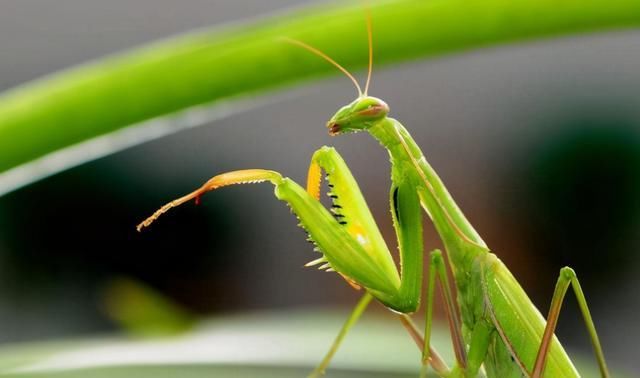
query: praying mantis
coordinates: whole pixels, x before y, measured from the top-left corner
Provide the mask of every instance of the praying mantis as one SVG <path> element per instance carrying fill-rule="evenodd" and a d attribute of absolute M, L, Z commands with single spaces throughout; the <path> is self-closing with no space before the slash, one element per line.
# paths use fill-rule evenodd
<path fill-rule="evenodd" d="M 399 249 L 399 269 L 375 222 L 355 179 L 344 160 L 334 148 L 323 146 L 312 155 L 306 188 L 275 171 L 260 169 L 239 170 L 214 176 L 198 189 L 165 205 L 137 226 L 139 232 L 170 209 L 192 200 L 198 201 L 207 192 L 230 185 L 269 182 L 275 186 L 275 196 L 289 205 L 321 256 L 305 265 L 339 273 L 353 288 L 363 290 L 364 294 L 340 331 L 329 351 L 311 376 L 322 375 L 345 336 L 374 298 L 395 313 L 422 350 L 421 376 L 425 376 L 430 366 L 439 377 L 475 377 L 482 374 L 491 377 L 579 377 L 578 372 L 554 334 L 562 303 L 569 286 L 573 287 L 595 353 L 602 377 L 609 377 L 604 355 L 586 301 L 575 272 L 569 267 L 561 268 L 546 321 L 504 264 L 489 248 L 466 218 L 403 124 L 389 116 L 390 108 L 383 100 L 368 95 L 373 63 L 372 20 L 367 16 L 369 67 L 364 92 L 354 77 L 343 67 L 321 51 L 299 40 L 285 39 L 285 41 L 303 48 L 328 61 L 352 80 L 359 96 L 351 103 L 339 109 L 326 125 L 331 136 L 366 131 L 388 151 L 391 162 L 390 208 Z M 436 279 L 442 291 L 455 355 L 455 364 L 450 369 L 430 343 Z M 432 250 L 427 278 L 425 326 L 423 336 L 408 316 L 419 309 L 422 294 L 423 258 L 422 213 L 423 209 L 433 223 L 446 251 Z M 328 210 L 320 201 L 323 171 L 332 202 Z M 453 294 L 446 265 L 448 260 L 457 295 Z"/>

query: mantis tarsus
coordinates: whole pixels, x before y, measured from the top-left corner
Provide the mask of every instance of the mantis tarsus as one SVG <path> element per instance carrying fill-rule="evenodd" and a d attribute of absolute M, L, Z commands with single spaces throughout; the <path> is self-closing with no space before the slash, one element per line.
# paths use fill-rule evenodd
<path fill-rule="evenodd" d="M 491 377 L 578 377 L 578 373 L 554 333 L 563 298 L 570 285 L 574 288 L 603 378 L 609 376 L 604 357 L 584 296 L 574 271 L 567 267 L 561 269 L 546 322 L 507 268 L 489 249 L 461 211 L 406 129 L 395 119 L 388 117 L 389 107 L 384 101 L 368 95 L 372 63 L 372 43 L 371 20 L 368 16 L 369 70 L 364 92 L 349 72 L 322 52 L 300 41 L 286 40 L 322 57 L 345 73 L 354 83 L 359 92 L 356 100 L 338 110 L 327 124 L 331 135 L 366 131 L 388 150 L 392 164 L 391 211 L 399 248 L 399 270 L 371 214 L 354 178 L 346 164 L 334 148 L 323 147 L 316 151 L 311 159 L 306 190 L 296 183 L 274 171 L 255 169 L 230 172 L 213 177 L 197 190 L 162 207 L 138 226 L 138 230 L 148 226 L 167 210 L 191 200 L 198 200 L 204 193 L 224 186 L 269 181 L 275 186 L 275 196 L 290 206 L 321 256 L 307 264 L 336 272 L 355 288 L 363 288 L 365 293 L 340 332 L 329 352 L 312 375 L 322 374 L 348 331 L 364 311 L 373 297 L 400 316 L 400 320 L 422 349 L 422 376 L 430 365 L 440 377 L 474 377 L 481 373 Z M 443 254 L 437 250 L 431 252 L 426 299 L 426 324 L 423 338 L 408 316 L 419 308 L 422 288 L 423 268 L 422 208 L 428 214 L 444 244 L 457 292 L 457 302 L 451 290 Z M 454 367 L 449 368 L 430 345 L 435 279 L 441 281 L 456 359 Z M 329 211 L 319 202 L 323 170 L 326 175 L 332 206 Z"/>

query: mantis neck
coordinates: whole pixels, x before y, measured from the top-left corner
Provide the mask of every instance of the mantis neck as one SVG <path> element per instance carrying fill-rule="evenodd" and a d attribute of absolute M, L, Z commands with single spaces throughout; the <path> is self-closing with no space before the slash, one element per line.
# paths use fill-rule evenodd
<path fill-rule="evenodd" d="M 488 248 L 484 242 L 455 203 L 448 191 L 434 170 L 427 162 L 421 150 L 407 131 L 397 120 L 390 118 L 384 118 L 368 129 L 369 133 L 385 147 L 389 152 L 392 164 L 404 175 L 411 176 L 413 181 L 419 183 L 416 189 L 423 207 L 433 222 L 447 250 L 450 261 L 454 270 L 463 269 L 471 265 L 479 254 L 486 254 Z"/>

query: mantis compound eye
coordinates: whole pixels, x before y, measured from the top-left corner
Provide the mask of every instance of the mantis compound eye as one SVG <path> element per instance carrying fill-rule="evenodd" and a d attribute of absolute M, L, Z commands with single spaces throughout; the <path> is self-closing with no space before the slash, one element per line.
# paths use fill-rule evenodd
<path fill-rule="evenodd" d="M 387 115 L 389 111 L 388 105 L 382 100 L 377 98 L 371 97 L 366 97 L 359 101 L 354 108 L 354 113 L 362 117 L 381 118 Z"/>

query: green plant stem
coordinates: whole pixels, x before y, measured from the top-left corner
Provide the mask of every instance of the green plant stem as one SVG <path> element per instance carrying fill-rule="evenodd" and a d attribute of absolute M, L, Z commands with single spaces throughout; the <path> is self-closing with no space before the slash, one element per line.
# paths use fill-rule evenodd
<path fill-rule="evenodd" d="M 332 66 L 307 52 L 282 42 L 278 37 L 286 36 L 303 40 L 319 48 L 350 69 L 364 67 L 367 61 L 366 30 L 362 5 L 357 2 L 348 6 L 324 6 L 305 9 L 245 24 L 184 35 L 106 58 L 38 80 L 10 91 L 0 97 L 0 173 L 77 143 L 189 107 L 249 95 L 305 79 L 339 73 Z M 374 28 L 375 66 L 420 57 L 431 56 L 514 41 L 636 26 L 640 24 L 640 0 L 438 0 L 420 1 L 395 0 L 370 4 Z"/>

